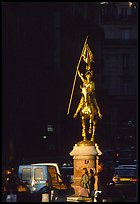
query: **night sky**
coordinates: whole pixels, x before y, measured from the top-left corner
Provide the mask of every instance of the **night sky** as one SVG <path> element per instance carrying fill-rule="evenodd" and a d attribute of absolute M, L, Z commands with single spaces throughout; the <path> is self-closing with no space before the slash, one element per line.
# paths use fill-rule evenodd
<path fill-rule="evenodd" d="M 39 145 L 40 145 L 42 136 L 47 134 L 47 124 L 53 124 L 55 131 L 53 137 L 61 146 L 61 142 L 67 138 L 66 148 L 68 153 L 74 144 L 82 138 L 77 138 L 76 134 L 80 129 L 80 120 L 75 123 L 75 121 L 72 117 L 76 108 L 75 101 L 81 99 L 74 96 L 69 116 L 67 116 L 67 111 L 74 77 L 81 50 L 87 34 L 85 30 L 81 36 L 81 29 L 77 30 L 80 25 L 78 19 L 71 19 L 65 10 L 69 4 L 52 2 L 54 3 L 40 3 L 36 2 L 28 3 L 11 3 L 2 3 L 2 75 L 2 93 L 2 101 L 3 141 L 3 145 L 4 151 L 8 152 L 8 144 L 11 137 L 14 143 L 14 150 L 19 158 L 23 156 L 27 157 L 30 151 L 30 155 L 41 155 L 44 153 Z M 57 42 L 54 41 L 55 29 L 53 14 L 58 11 L 61 11 L 61 38 L 59 41 L 61 44 L 61 55 L 59 60 L 61 68 L 54 67 L 54 49 L 57 49 Z M 81 39 L 81 45 L 74 50 L 72 43 L 75 31 Z M 75 89 L 79 88 L 77 83 Z"/>

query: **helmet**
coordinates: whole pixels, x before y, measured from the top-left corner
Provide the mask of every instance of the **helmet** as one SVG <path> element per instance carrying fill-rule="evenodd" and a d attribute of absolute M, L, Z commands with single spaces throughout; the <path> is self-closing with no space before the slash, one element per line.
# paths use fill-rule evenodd
<path fill-rule="evenodd" d="M 88 70 L 87 72 L 86 70 L 85 76 L 89 74 L 92 76 L 93 76 L 93 71 Z"/>

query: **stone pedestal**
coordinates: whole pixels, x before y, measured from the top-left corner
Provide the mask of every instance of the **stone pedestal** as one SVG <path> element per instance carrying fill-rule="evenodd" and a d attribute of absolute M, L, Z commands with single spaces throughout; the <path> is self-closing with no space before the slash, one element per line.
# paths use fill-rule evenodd
<path fill-rule="evenodd" d="M 70 153 L 71 156 L 73 156 L 74 170 L 74 183 L 72 185 L 75 191 L 75 194 L 77 194 L 78 189 L 80 185 L 80 182 L 82 174 L 82 169 L 86 167 L 88 170 L 89 172 L 90 168 L 95 168 L 96 170 L 96 157 L 98 154 L 98 152 L 95 143 L 87 140 L 88 141 L 81 141 L 76 144 L 75 145 Z"/>

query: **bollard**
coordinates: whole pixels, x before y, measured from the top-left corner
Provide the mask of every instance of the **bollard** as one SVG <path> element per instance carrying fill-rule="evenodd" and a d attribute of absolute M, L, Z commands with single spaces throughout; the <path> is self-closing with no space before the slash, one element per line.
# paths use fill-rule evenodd
<path fill-rule="evenodd" d="M 102 202 L 112 202 L 112 199 L 110 198 L 106 198 L 108 199 L 102 199 Z"/>
<path fill-rule="evenodd" d="M 7 195 L 6 200 L 6 202 L 11 202 L 11 196 L 9 195 Z"/>
<path fill-rule="evenodd" d="M 107 199 L 102 199 L 102 202 L 107 202 Z"/>
<path fill-rule="evenodd" d="M 49 202 L 49 194 L 45 193 L 46 194 L 42 194 L 42 202 Z"/>
<path fill-rule="evenodd" d="M 51 201 L 55 201 L 55 191 L 53 190 L 51 190 Z"/>
<path fill-rule="evenodd" d="M 17 202 L 17 195 L 15 194 L 10 193 L 12 194 L 7 195 L 6 202 Z"/>

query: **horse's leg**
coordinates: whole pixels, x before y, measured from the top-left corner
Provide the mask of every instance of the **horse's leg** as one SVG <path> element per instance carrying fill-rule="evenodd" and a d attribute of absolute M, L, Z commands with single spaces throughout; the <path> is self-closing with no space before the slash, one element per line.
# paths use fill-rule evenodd
<path fill-rule="evenodd" d="M 97 121 L 93 120 L 93 129 L 91 139 L 92 142 L 94 142 L 94 135 L 96 127 L 96 122 Z"/>
<path fill-rule="evenodd" d="M 89 131 L 88 131 L 90 135 L 92 132 L 92 118 L 90 116 L 89 123 Z"/>
<path fill-rule="evenodd" d="M 85 119 L 83 115 L 81 120 L 82 124 L 82 133 L 83 141 L 86 141 L 86 128 Z"/>
<path fill-rule="evenodd" d="M 76 112 L 75 111 L 74 117 L 76 117 L 78 113 L 82 108 L 84 101 L 84 97 L 82 96 L 78 105 Z"/>

